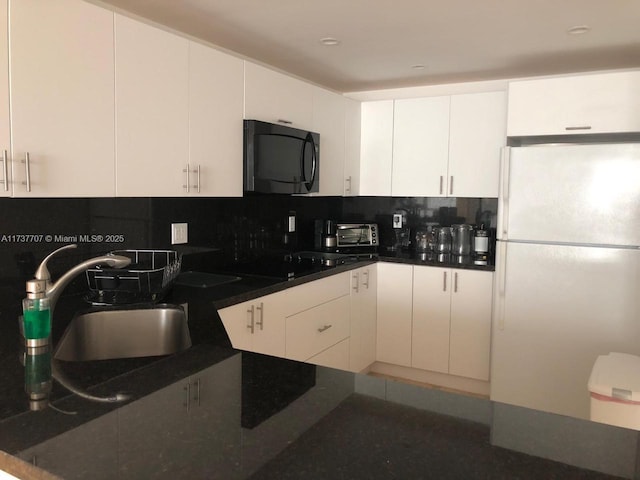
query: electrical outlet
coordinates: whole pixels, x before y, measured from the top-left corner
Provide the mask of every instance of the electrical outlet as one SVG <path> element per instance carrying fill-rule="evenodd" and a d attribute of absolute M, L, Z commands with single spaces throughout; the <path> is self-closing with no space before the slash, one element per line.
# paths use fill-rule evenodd
<path fill-rule="evenodd" d="M 296 232 L 296 216 L 295 211 L 290 211 L 288 216 L 287 223 L 288 221 L 287 227 L 287 231 L 288 233 L 292 233 Z"/>
<path fill-rule="evenodd" d="M 171 223 L 171 245 L 178 244 L 184 244 L 188 243 L 188 223 Z"/>
<path fill-rule="evenodd" d="M 396 229 L 402 228 L 402 214 L 393 214 L 393 228 Z"/>

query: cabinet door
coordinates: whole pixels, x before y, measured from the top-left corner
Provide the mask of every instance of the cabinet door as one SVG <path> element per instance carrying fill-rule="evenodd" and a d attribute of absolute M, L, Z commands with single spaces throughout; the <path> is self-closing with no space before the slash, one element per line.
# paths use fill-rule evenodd
<path fill-rule="evenodd" d="M 451 96 L 451 114 L 449 138 L 448 195 L 456 197 L 470 197 L 479 198 L 498 197 L 501 150 L 506 142 L 506 95 L 503 91 Z"/>
<path fill-rule="evenodd" d="M 450 96 L 400 100 L 395 100 L 393 126 L 393 164 L 391 192 L 393 196 L 445 196 L 447 192 L 446 188 L 449 138 L 449 118 Z"/>
<path fill-rule="evenodd" d="M 344 189 L 345 130 L 345 99 L 340 95 L 315 87 L 313 91 L 313 125 L 312 130 L 320 133 L 320 151 L 319 192 L 314 195 L 329 196 L 342 196 Z"/>
<path fill-rule="evenodd" d="M 413 267 L 409 265 L 386 263 L 377 264 L 378 271 L 377 286 L 377 327 L 376 360 L 396 365 L 411 366 L 412 314 L 412 297 Z"/>
<path fill-rule="evenodd" d="M 585 75 L 513 82 L 509 86 L 509 98 L 507 135 L 512 136 L 633 132 L 640 131 L 640 71 Z"/>
<path fill-rule="evenodd" d="M 259 120 L 272 123 L 280 123 L 302 129 L 312 129 L 313 95 L 312 91 L 313 87 L 309 84 L 250 62 L 245 62 L 245 107 L 244 118 Z"/>
<path fill-rule="evenodd" d="M 301 361 L 307 360 L 343 340 L 349 338 L 350 332 L 350 299 L 349 294 L 319 305 L 286 318 L 286 358 Z M 342 367 L 348 369 L 348 355 Z"/>
<path fill-rule="evenodd" d="M 344 192 L 344 196 L 355 196 L 359 195 L 360 189 L 360 156 L 361 134 L 361 106 L 360 102 L 345 98 L 345 156 L 344 175 L 345 179 Z"/>
<path fill-rule="evenodd" d="M 492 306 L 493 276 L 492 272 L 453 269 L 453 288 L 451 298 L 450 354 L 449 363 L 449 374 L 489 381 Z"/>
<path fill-rule="evenodd" d="M 195 42 L 189 42 L 189 170 L 189 194 L 213 197 L 242 196 L 243 190 L 243 123 L 242 125 L 244 100 L 243 87 L 243 61 L 236 58 Z M 183 168 L 187 169 L 185 157 L 177 160 L 183 160 Z M 187 183 L 185 172 L 184 184 Z"/>
<path fill-rule="evenodd" d="M 414 266 L 413 279 L 413 312 L 412 335 L 412 367 L 444 373 L 449 373 L 451 293 L 452 285 L 452 273 L 450 269 L 432 267 Z"/>
<path fill-rule="evenodd" d="M 119 409 L 119 437 L 120 479 L 154 478 L 161 479 L 186 478 L 203 478 L 220 479 L 233 478 L 230 472 L 239 467 L 240 455 L 241 355 L 238 354 L 212 366 L 193 376 L 177 382 Z"/>
<path fill-rule="evenodd" d="M 76 479 L 80 480 L 88 478 L 110 480 L 118 477 L 118 423 L 117 412 L 112 412 L 19 453 L 17 456 L 25 461 L 33 464 L 46 471 L 69 480 Z"/>
<path fill-rule="evenodd" d="M 183 171 L 188 157 L 188 40 L 120 15 L 115 15 L 116 80 L 116 134 L 117 196 L 183 196 L 186 190 Z"/>
<path fill-rule="evenodd" d="M 285 357 L 285 317 L 284 310 L 287 304 L 285 297 L 286 292 L 280 292 L 219 310 L 219 314 L 228 335 L 234 348 L 281 357 Z"/>
<path fill-rule="evenodd" d="M 3 40 L 0 44 L 0 163 L 0 197 L 11 195 L 11 190 L 9 161 L 10 155 L 10 133 L 9 124 L 10 120 L 9 105 L 9 87 L 8 82 L 9 78 L 8 61 L 8 0 L 0 0 L 0 34 Z"/>
<path fill-rule="evenodd" d="M 12 2 L 10 18 L 11 125 L 14 196 L 53 197 L 114 196 L 114 62 L 113 13 L 88 3 L 75 0 L 44 1 L 26 0 Z"/>
<path fill-rule="evenodd" d="M 376 332 L 377 284 L 376 265 L 371 265 L 351 272 L 352 289 L 351 294 L 351 322 L 350 345 L 350 357 L 349 370 L 357 372 L 363 371 L 376 360 Z"/>
<path fill-rule="evenodd" d="M 365 102 L 361 103 L 361 141 L 360 164 L 360 196 L 391 196 L 393 128 L 393 100 L 386 101 Z"/>
<path fill-rule="evenodd" d="M 186 440 L 195 451 L 193 460 L 187 470 L 181 471 L 179 478 L 187 477 L 225 480 L 240 477 L 239 473 L 241 466 L 241 391 L 242 381 L 241 354 L 237 354 L 190 377 L 190 404 L 188 412 L 189 436 Z"/>
<path fill-rule="evenodd" d="M 174 478 L 194 461 L 192 444 L 188 440 L 190 427 L 187 421 L 187 409 L 189 405 L 189 380 L 185 379 L 155 392 L 148 396 L 127 405 L 118 410 L 119 441 L 118 445 L 119 471 L 121 479 L 158 478 Z"/>

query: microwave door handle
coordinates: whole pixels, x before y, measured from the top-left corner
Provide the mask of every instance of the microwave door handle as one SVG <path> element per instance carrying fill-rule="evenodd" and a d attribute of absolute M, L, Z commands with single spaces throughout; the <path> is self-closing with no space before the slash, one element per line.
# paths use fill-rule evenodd
<path fill-rule="evenodd" d="M 312 149 L 312 169 L 311 180 L 308 187 L 309 191 L 314 186 L 316 179 L 317 173 L 318 159 L 317 155 L 315 142 L 311 134 L 309 132 L 308 136 Z"/>
<path fill-rule="evenodd" d="M 301 170 L 301 179 L 308 191 L 310 191 L 315 183 L 317 172 L 317 158 L 315 146 L 315 143 L 311 134 L 312 133 L 308 133 L 303 143 L 300 166 Z M 311 145 L 312 159 L 311 174 L 311 178 L 308 182 L 305 173 L 305 154 L 308 143 Z"/>

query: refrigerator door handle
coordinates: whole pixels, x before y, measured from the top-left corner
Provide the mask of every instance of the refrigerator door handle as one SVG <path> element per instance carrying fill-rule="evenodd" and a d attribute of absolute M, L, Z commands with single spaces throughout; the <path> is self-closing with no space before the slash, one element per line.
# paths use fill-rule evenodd
<path fill-rule="evenodd" d="M 497 236 L 499 240 L 508 240 L 508 225 L 509 203 L 509 176 L 511 153 L 511 147 L 503 147 L 502 151 L 501 166 L 500 185 L 498 211 L 497 230 Z"/>
<path fill-rule="evenodd" d="M 499 241 L 498 243 L 498 250 L 497 254 L 499 261 L 498 265 L 497 288 L 498 291 L 497 296 L 497 307 L 496 311 L 497 317 L 497 326 L 500 331 L 504 330 L 505 324 L 504 312 L 505 306 L 506 284 L 507 251 L 507 242 Z"/>

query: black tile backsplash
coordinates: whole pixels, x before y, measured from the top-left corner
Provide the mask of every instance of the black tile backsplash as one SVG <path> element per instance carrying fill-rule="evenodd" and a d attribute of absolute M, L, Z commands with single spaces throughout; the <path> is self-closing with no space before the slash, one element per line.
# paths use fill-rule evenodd
<path fill-rule="evenodd" d="M 313 248 L 314 220 L 320 219 L 375 222 L 379 224 L 383 246 L 393 243 L 392 215 L 397 212 L 404 213 L 408 227 L 414 229 L 428 222 L 436 222 L 446 226 L 455 223 L 490 224 L 494 227 L 497 199 L 362 197 L 347 198 L 335 197 L 300 197 L 284 195 L 256 195 L 239 198 L 154 198 L 0 199 L 0 321 L 14 321 L 19 312 L 21 299 L 24 295 L 24 282 L 32 277 L 37 265 L 48 253 L 67 243 L 78 243 L 79 247 L 54 258 L 49 264 L 53 279 L 83 259 L 116 249 L 170 248 L 170 223 L 187 222 L 189 226 L 189 247 L 203 247 L 219 249 L 219 260 L 242 259 L 260 255 L 267 251 L 306 249 Z M 286 235 L 285 228 L 289 212 L 296 212 L 297 235 Z M 81 277 L 75 282 L 75 289 L 85 288 L 85 279 Z"/>

